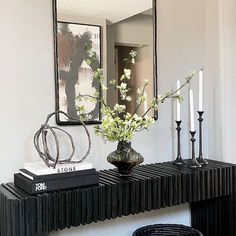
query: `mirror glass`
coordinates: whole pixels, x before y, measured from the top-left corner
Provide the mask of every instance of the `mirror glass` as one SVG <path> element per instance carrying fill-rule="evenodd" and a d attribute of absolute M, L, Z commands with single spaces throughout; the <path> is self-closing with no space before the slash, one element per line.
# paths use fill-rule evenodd
<path fill-rule="evenodd" d="M 156 96 L 156 72 L 154 72 L 156 57 L 154 50 L 156 44 L 154 34 L 155 30 L 153 5 L 156 3 L 152 0 L 137 0 L 133 1 L 121 0 L 54 0 L 54 11 L 55 19 L 54 26 L 55 34 L 56 94 L 56 108 L 67 113 L 73 118 L 77 118 L 82 105 L 83 112 L 90 115 L 88 123 L 99 123 L 102 117 L 100 110 L 101 106 L 100 102 L 95 102 L 92 98 L 97 90 L 104 96 L 106 104 L 111 107 L 118 103 L 127 107 L 127 111 L 131 113 L 135 112 L 140 115 L 144 114 L 152 98 Z M 120 99 L 119 90 L 110 84 L 110 80 L 115 81 L 118 86 L 122 83 L 120 79 L 125 69 L 125 63 L 124 59 L 129 57 L 131 52 L 137 52 L 134 64 L 130 63 L 131 75 L 131 79 L 127 81 L 129 90 L 128 95 L 133 99 L 130 101 L 124 101 Z M 145 90 L 146 101 L 136 111 L 137 101 L 137 90 L 144 85 L 145 80 L 150 81 Z M 104 82 L 108 89 L 102 89 L 99 83 L 93 76 L 95 71 L 100 68 L 103 68 Z M 73 124 L 78 123 L 63 117 L 57 117 L 57 124 Z M 79 95 L 86 95 L 88 99 L 81 99 Z M 149 112 L 148 115 L 155 116 L 154 112 Z"/>

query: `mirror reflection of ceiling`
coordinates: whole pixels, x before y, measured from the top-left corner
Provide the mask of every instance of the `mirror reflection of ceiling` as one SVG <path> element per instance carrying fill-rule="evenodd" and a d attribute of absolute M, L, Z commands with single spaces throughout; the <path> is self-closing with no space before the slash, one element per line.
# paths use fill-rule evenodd
<path fill-rule="evenodd" d="M 78 15 L 84 17 L 103 18 L 107 19 L 110 23 L 116 23 L 139 13 L 151 15 L 152 1 L 142 0 L 84 0 L 57 0 L 57 9 L 61 14 Z"/>

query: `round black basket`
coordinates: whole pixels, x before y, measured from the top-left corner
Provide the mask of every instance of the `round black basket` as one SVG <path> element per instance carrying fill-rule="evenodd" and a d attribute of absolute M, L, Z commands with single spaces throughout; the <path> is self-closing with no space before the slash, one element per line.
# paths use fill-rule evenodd
<path fill-rule="evenodd" d="M 202 233 L 197 230 L 187 226 L 174 224 L 157 224 L 155 225 L 150 225 L 142 227 L 136 230 L 133 234 L 133 236 L 203 236 Z"/>

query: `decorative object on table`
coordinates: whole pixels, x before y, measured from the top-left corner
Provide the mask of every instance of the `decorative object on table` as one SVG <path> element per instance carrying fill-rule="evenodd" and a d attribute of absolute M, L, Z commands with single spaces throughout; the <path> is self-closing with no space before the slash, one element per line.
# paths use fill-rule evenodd
<path fill-rule="evenodd" d="M 110 80 L 110 86 L 114 88 L 118 93 L 120 98 L 118 103 L 115 104 L 113 108 L 109 107 L 106 103 L 104 97 L 91 97 L 97 100 L 102 104 L 102 110 L 103 116 L 101 125 L 96 125 L 95 130 L 96 134 L 102 137 L 106 143 L 106 141 L 114 142 L 118 141 L 118 145 L 117 150 L 108 156 L 108 161 L 116 166 L 121 175 L 129 175 L 133 167 L 143 162 L 143 157 L 131 148 L 131 141 L 135 134 L 143 130 L 147 130 L 155 121 L 155 118 L 149 116 L 151 110 L 157 111 L 158 105 L 169 98 L 173 98 L 180 99 L 180 96 L 175 93 L 187 84 L 188 84 L 196 72 L 193 73 L 186 78 L 186 82 L 179 87 L 176 91 L 167 93 L 164 95 L 157 98 L 153 98 L 149 104 L 146 104 L 146 108 L 141 115 L 138 115 L 138 111 L 145 106 L 147 98 L 145 90 L 148 85 L 148 80 L 145 80 L 143 86 L 137 90 L 137 105 L 132 113 L 127 112 L 127 107 L 133 98 L 130 95 L 130 88 L 128 87 L 128 83 L 131 78 L 132 72 L 130 68 L 135 63 L 135 59 L 138 53 L 132 50 L 130 51 L 129 57 L 124 59 L 125 65 L 124 73 L 118 82 L 115 80 Z M 104 90 L 108 89 L 104 83 L 104 79 L 102 70 L 97 70 L 95 73 L 94 78 L 100 82 L 101 86 Z M 85 99 L 89 95 L 80 95 L 79 99 Z"/>
<path fill-rule="evenodd" d="M 135 151 L 131 146 L 131 142 L 125 142 L 119 141 L 118 143 L 117 150 L 108 155 L 107 159 L 109 163 L 110 163 L 117 167 L 120 174 L 121 175 L 130 175 L 133 168 L 134 167 L 138 165 L 144 161 L 144 159 L 141 154 Z"/>
<path fill-rule="evenodd" d="M 177 126 L 176 131 L 177 129 L 177 158 L 173 161 L 173 165 L 174 164 L 178 166 L 186 165 L 186 161 L 182 159 L 181 152 L 180 134 L 181 128 L 180 126 L 182 121 L 180 120 L 181 121 L 176 121 Z"/>
<path fill-rule="evenodd" d="M 57 174 L 71 172 L 80 171 L 90 169 L 94 168 L 93 167 L 92 163 L 86 162 L 86 161 L 75 163 L 73 163 L 57 164 L 58 165 L 54 168 L 45 166 L 44 162 L 40 161 L 41 162 L 30 162 L 24 163 L 24 169 L 28 170 L 29 171 L 36 175 L 42 175 Z"/>
<path fill-rule="evenodd" d="M 202 149 L 202 125 L 203 119 L 202 117 L 204 112 L 202 111 L 198 111 L 199 117 L 198 119 L 199 123 L 199 155 L 197 159 L 198 162 L 202 165 L 203 165 L 203 166 L 208 164 L 208 162 L 204 159 Z"/>
<path fill-rule="evenodd" d="M 14 175 L 14 184 L 26 192 L 32 194 L 71 188 L 98 184 L 99 178 L 98 172 L 94 169 L 92 164 L 85 161 L 90 152 L 91 146 L 91 142 L 89 133 L 83 121 L 81 121 L 87 135 L 89 145 L 86 154 L 78 161 L 72 159 L 75 152 L 75 145 L 72 137 L 69 133 L 62 129 L 48 124 L 51 117 L 54 115 L 61 113 L 73 120 L 69 115 L 61 111 L 57 111 L 49 114 L 46 119 L 45 123 L 41 127 L 36 133 L 34 137 L 34 145 L 40 157 L 43 161 L 39 162 L 24 163 L 24 169 L 20 169 L 20 172 Z M 63 144 L 60 141 L 57 133 L 58 131 L 65 135 L 69 140 L 71 148 L 71 153 L 68 158 L 61 159 L 60 148 Z M 50 154 L 50 149 L 48 143 L 52 143 L 50 139 L 52 136 L 56 147 L 56 152 L 55 157 Z"/>
<path fill-rule="evenodd" d="M 45 122 L 35 134 L 34 137 L 34 145 L 40 157 L 48 167 L 52 167 L 55 168 L 58 163 L 60 164 L 79 163 L 84 161 L 88 156 L 90 152 L 91 148 L 91 141 L 89 132 L 86 126 L 83 121 L 80 121 L 85 130 L 88 140 L 88 148 L 84 156 L 79 160 L 77 161 L 71 159 L 73 158 L 75 151 L 75 145 L 72 136 L 66 131 L 58 127 L 52 126 L 51 127 L 48 123 L 50 119 L 53 115 L 62 114 L 70 119 L 74 119 L 75 118 L 69 116 L 69 115 L 62 111 L 55 111 L 57 112 L 50 113 L 47 117 Z M 60 153 L 60 142 L 57 134 L 56 131 L 59 131 L 65 134 L 68 138 L 70 142 L 72 150 L 70 156 L 66 158 L 62 159 L 61 160 Z M 48 145 L 48 133 L 51 132 L 53 138 L 54 138 L 56 149 L 56 157 L 53 157 L 50 153 Z M 41 150 L 40 146 L 43 146 L 43 150 Z M 42 141 L 42 145 L 40 145 L 40 141 Z"/>
<path fill-rule="evenodd" d="M 173 162 L 173 164 L 180 166 L 184 165 L 187 163 L 182 159 L 181 154 L 181 148 L 180 135 L 181 127 L 180 127 L 182 120 L 181 122 L 180 113 L 180 101 L 178 98 L 176 101 L 176 122 L 177 126 L 176 131 L 177 129 L 177 157 Z M 177 96 L 180 97 L 180 89 L 179 91 L 180 86 L 180 82 L 178 79 L 177 84 Z"/>
<path fill-rule="evenodd" d="M 189 91 L 189 97 L 190 103 L 189 101 L 190 107 L 190 133 L 191 137 L 190 141 L 191 141 L 192 156 L 190 161 L 188 162 L 187 167 L 192 169 L 196 169 L 201 167 L 201 166 L 196 159 L 195 152 L 195 141 L 196 141 L 195 137 L 194 137 L 196 133 L 195 129 L 194 118 L 194 113 L 193 96 L 193 92 L 191 88 Z"/>
<path fill-rule="evenodd" d="M 84 101 L 80 101 L 75 98 L 84 90 L 91 95 L 100 90 L 100 86 L 97 80 L 93 80 L 93 72 L 101 67 L 101 27 L 96 25 L 90 25 L 58 21 L 56 25 L 57 29 L 56 43 L 56 56 L 55 60 L 56 68 L 56 109 L 66 112 L 72 119 L 68 119 L 58 113 L 56 115 L 57 124 L 81 124 L 79 118 L 81 111 L 77 109 L 78 106 L 86 110 L 87 117 L 90 117 L 90 123 L 97 123 L 100 119 L 100 106 L 99 102 L 92 102 L 88 100 Z"/>
<path fill-rule="evenodd" d="M 202 139 L 203 141 L 202 132 L 202 125 L 203 119 L 202 117 L 204 113 L 203 108 L 203 70 L 202 68 L 199 72 L 199 108 L 198 112 L 199 116 L 198 120 L 199 122 L 199 155 L 197 159 L 200 164 L 203 165 L 203 166 L 208 164 L 208 162 L 204 159 L 202 151 Z"/>
<path fill-rule="evenodd" d="M 200 168 L 201 166 L 196 159 L 195 152 L 195 142 L 196 140 L 194 136 L 195 136 L 196 132 L 197 131 L 190 131 L 191 139 L 190 138 L 191 144 L 191 150 L 192 156 L 190 160 L 187 165 L 188 168 L 195 169 Z"/>
<path fill-rule="evenodd" d="M 36 175 L 26 170 L 27 169 L 21 170 L 19 174 L 14 174 L 14 184 L 26 192 L 30 194 L 34 194 L 53 191 L 56 190 L 60 190 L 78 187 L 82 187 L 90 185 L 97 185 L 99 181 L 99 175 L 97 171 L 93 168 L 91 169 L 55 174 L 41 175 Z"/>

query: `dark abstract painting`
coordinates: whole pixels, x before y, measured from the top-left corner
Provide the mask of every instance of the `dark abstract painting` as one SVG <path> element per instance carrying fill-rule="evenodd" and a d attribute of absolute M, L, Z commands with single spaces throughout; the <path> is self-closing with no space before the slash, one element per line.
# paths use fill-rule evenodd
<path fill-rule="evenodd" d="M 95 71 L 102 66 L 100 66 L 101 56 L 101 31 L 100 26 L 63 22 L 57 22 L 57 74 L 56 83 L 57 94 L 56 105 L 58 109 L 67 113 L 72 118 L 78 119 L 79 117 L 81 107 L 83 108 L 83 112 L 89 115 L 89 121 L 99 121 L 100 111 L 99 103 L 97 103 L 88 99 L 84 100 L 78 99 L 79 95 L 83 95 L 94 96 L 95 92 L 100 90 L 99 86 L 99 82 L 93 79 L 94 70 Z M 65 124 L 74 122 L 63 116 L 59 116 L 56 123 Z"/>

